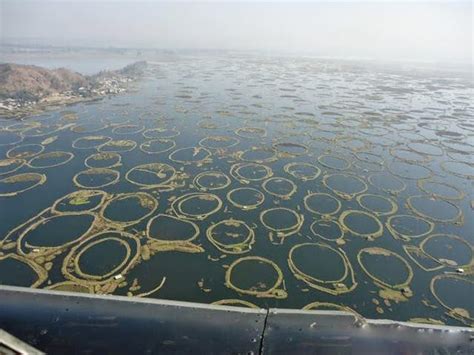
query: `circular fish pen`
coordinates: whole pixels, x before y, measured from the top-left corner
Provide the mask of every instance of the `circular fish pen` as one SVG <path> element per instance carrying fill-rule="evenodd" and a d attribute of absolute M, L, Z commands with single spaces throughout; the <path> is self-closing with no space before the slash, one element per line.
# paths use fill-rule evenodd
<path fill-rule="evenodd" d="M 36 288 L 42 285 L 48 276 L 48 272 L 43 268 L 28 258 L 14 254 L 7 254 L 5 255 L 0 255 L 0 285 L 18 286 Z"/>
<path fill-rule="evenodd" d="M 146 231 L 147 237 L 153 241 L 166 244 L 177 244 L 193 242 L 199 235 L 199 227 L 194 222 L 186 220 L 167 214 L 158 214 L 149 220 L 147 224 Z"/>
<path fill-rule="evenodd" d="M 348 159 L 344 158 L 344 157 L 327 154 L 325 154 L 318 157 L 318 161 L 322 166 L 335 170 L 348 170 L 351 166 L 351 164 Z"/>
<path fill-rule="evenodd" d="M 175 188 L 175 179 L 177 178 L 177 174 L 175 168 L 167 164 L 161 163 L 151 163 L 149 164 L 145 164 L 139 165 L 131 169 L 126 173 L 125 178 L 128 182 L 143 188 L 165 190 L 171 190 Z"/>
<path fill-rule="evenodd" d="M 0 160 L 0 176 L 3 175 L 9 174 L 14 172 L 21 168 L 25 163 L 25 160 L 21 159 L 11 158 L 6 159 Z"/>
<path fill-rule="evenodd" d="M 344 210 L 340 215 L 338 220 L 344 231 L 356 236 L 364 238 L 368 240 L 373 240 L 382 236 L 383 234 L 383 226 L 379 219 L 374 215 L 370 213 L 364 211 L 358 210 Z"/>
<path fill-rule="evenodd" d="M 321 169 L 314 165 L 309 163 L 299 162 L 292 162 L 294 163 L 289 163 L 284 166 L 284 171 L 295 178 L 304 181 L 309 181 L 317 179 L 321 173 Z"/>
<path fill-rule="evenodd" d="M 136 141 L 130 140 L 111 140 L 99 146 L 98 146 L 97 150 L 100 152 L 108 153 L 106 152 L 122 153 L 131 151 L 135 149 L 137 145 Z"/>
<path fill-rule="evenodd" d="M 412 239 L 416 239 L 421 238 L 429 234 L 433 231 L 434 227 L 434 223 L 430 221 L 423 218 L 411 215 L 395 215 L 388 217 L 388 218 L 385 224 L 388 230 L 394 238 L 398 240 L 409 241 Z"/>
<path fill-rule="evenodd" d="M 0 179 L 0 197 L 10 197 L 18 195 L 39 186 L 43 184 L 47 181 L 46 175 L 37 173 L 23 173 L 19 174 L 13 175 L 6 177 Z"/>
<path fill-rule="evenodd" d="M 320 219 L 314 221 L 310 226 L 310 230 L 314 236 L 318 237 L 326 241 L 334 242 L 338 245 L 344 245 L 345 243 L 344 238 L 345 234 L 343 229 L 339 222 L 335 220 L 329 219 Z"/>
<path fill-rule="evenodd" d="M 129 135 L 136 134 L 141 132 L 146 128 L 143 126 L 132 124 L 124 124 L 122 125 L 116 126 L 112 129 L 112 133 L 119 135 Z"/>
<path fill-rule="evenodd" d="M 114 184 L 118 182 L 120 177 L 120 173 L 118 171 L 106 168 L 94 168 L 79 172 L 73 177 L 73 181 L 76 186 L 80 188 L 91 189 L 95 189 L 107 186 Z"/>
<path fill-rule="evenodd" d="M 304 243 L 293 246 L 290 250 L 288 258 L 288 265 L 295 278 L 302 281 L 312 288 L 334 295 L 344 294 L 355 289 L 357 285 L 352 267 L 349 260 L 343 250 L 339 248 L 335 248 L 323 243 Z M 336 276 L 328 275 L 328 271 L 336 273 Z M 335 257 L 337 262 L 333 261 Z M 307 265 L 304 265 L 306 261 Z"/>
<path fill-rule="evenodd" d="M 37 169 L 46 168 L 50 168 L 60 166 L 66 164 L 74 158 L 74 154 L 70 152 L 60 151 L 55 151 L 53 152 L 49 152 L 40 154 L 35 156 L 30 160 L 28 161 L 27 165 L 31 168 Z"/>
<path fill-rule="evenodd" d="M 429 196 L 419 195 L 415 196 L 411 196 L 407 198 L 407 207 L 417 215 L 423 218 L 440 223 L 448 223 L 463 224 L 463 213 L 459 207 L 451 202 L 438 199 L 434 199 Z"/>
<path fill-rule="evenodd" d="M 234 206 L 238 208 L 246 211 L 255 209 L 263 203 L 265 199 L 265 195 L 260 191 L 256 189 L 252 188 L 243 187 L 241 188 L 236 188 L 229 191 L 226 196 L 227 200 Z"/>
<path fill-rule="evenodd" d="M 420 250 L 426 255 L 440 264 L 447 267 L 456 268 L 470 268 L 474 263 L 474 251 L 472 245 L 467 241 L 456 235 L 450 234 L 431 234 L 421 242 L 419 246 Z"/>
<path fill-rule="evenodd" d="M 230 178 L 225 174 L 221 172 L 217 171 L 207 171 L 199 173 L 193 180 L 193 185 L 202 191 L 207 191 L 220 190 L 225 188 L 229 186 L 231 182 Z"/>
<path fill-rule="evenodd" d="M 255 241 L 255 234 L 252 228 L 249 227 L 244 221 L 232 219 L 227 219 L 211 225 L 207 230 L 206 235 L 209 241 L 220 251 L 227 254 L 243 254 L 250 251 Z"/>
<path fill-rule="evenodd" d="M 199 166 L 208 163 L 212 162 L 212 153 L 207 149 L 203 147 L 198 146 L 196 147 L 190 147 L 180 148 L 172 152 L 169 156 L 169 160 L 173 161 L 173 162 L 185 165 L 197 164 L 195 165 Z"/>
<path fill-rule="evenodd" d="M 146 141 L 140 144 L 139 149 L 145 153 L 150 154 L 158 154 L 166 152 L 176 147 L 176 143 L 174 140 L 168 139 L 154 139 L 152 140 Z"/>
<path fill-rule="evenodd" d="M 170 128 L 158 127 L 160 128 L 156 128 L 148 129 L 143 132 L 143 136 L 148 139 L 168 139 L 176 137 L 180 135 L 180 131 L 179 131 L 175 128 Z"/>
<path fill-rule="evenodd" d="M 238 159 L 239 159 L 245 162 L 257 163 L 258 164 L 273 162 L 277 160 L 277 156 L 276 152 L 273 148 L 259 147 L 252 147 L 252 148 L 242 151 L 238 153 Z"/>
<path fill-rule="evenodd" d="M 201 192 L 196 193 L 189 193 L 179 197 L 172 202 L 171 207 L 176 216 L 189 220 L 203 220 L 220 210 L 222 203 L 221 199 L 217 195 Z M 200 207 L 192 204 L 198 202 L 202 204 Z"/>
<path fill-rule="evenodd" d="M 397 195 L 406 189 L 406 184 L 400 179 L 387 172 L 383 172 L 379 173 L 370 174 L 368 178 L 369 183 L 378 189 L 393 195 Z"/>
<path fill-rule="evenodd" d="M 237 145 L 240 141 L 236 138 L 228 136 L 208 136 L 208 137 L 201 139 L 198 144 L 202 147 L 209 149 L 216 149 L 214 150 L 223 149 L 227 149 Z"/>
<path fill-rule="evenodd" d="M 282 243 L 288 237 L 299 232 L 304 222 L 304 216 L 288 208 L 280 207 L 263 210 L 260 214 L 260 221 L 269 231 L 269 238 L 271 242 Z"/>
<path fill-rule="evenodd" d="M 395 214 L 398 210 L 398 206 L 395 201 L 388 197 L 382 195 L 368 194 L 363 194 L 356 197 L 357 201 L 362 208 L 377 216 L 385 216 Z"/>
<path fill-rule="evenodd" d="M 367 191 L 368 187 L 366 183 L 360 178 L 356 176 L 347 174 L 333 174 L 331 175 L 325 175 L 323 178 L 323 185 L 325 186 L 334 193 L 341 198 L 345 200 L 352 200 L 356 195 L 361 194 Z"/>
<path fill-rule="evenodd" d="M 230 175 L 237 180 L 242 183 L 247 184 L 251 182 L 259 181 L 264 180 L 273 176 L 273 170 L 267 166 L 261 164 L 253 163 L 237 163 L 232 165 L 230 169 Z"/>
<path fill-rule="evenodd" d="M 97 136 L 87 136 L 78 138 L 73 141 L 72 146 L 73 148 L 82 150 L 85 149 L 95 149 L 102 145 L 107 144 L 107 143 L 112 141 L 112 138 L 108 136 L 104 136 L 101 135 Z"/>
<path fill-rule="evenodd" d="M 231 264 L 227 270 L 225 276 L 225 285 L 229 288 L 239 293 L 258 297 L 259 298 L 273 298 L 282 299 L 287 298 L 287 292 L 282 288 L 284 279 L 281 269 L 272 261 L 263 257 L 253 256 L 239 258 Z M 265 282 L 260 279 L 263 275 L 267 275 L 271 276 L 270 281 Z M 246 277 L 237 277 L 242 274 Z"/>
<path fill-rule="evenodd" d="M 56 200 L 53 204 L 51 208 L 51 213 L 61 214 L 66 213 L 71 214 L 75 213 L 77 214 L 81 214 L 85 212 L 91 212 L 95 211 L 101 207 L 104 203 L 108 195 L 105 191 L 99 190 L 78 190 L 64 196 Z"/>
<path fill-rule="evenodd" d="M 257 127 L 242 127 L 235 130 L 234 133 L 238 136 L 242 138 L 253 139 L 261 139 L 266 137 L 267 133 L 266 129 Z"/>
<path fill-rule="evenodd" d="M 336 198 L 329 194 L 325 193 L 311 193 L 306 195 L 303 200 L 305 208 L 310 212 L 319 215 L 321 215 L 323 219 L 329 219 L 333 215 L 337 214 L 340 210 L 342 205 L 340 201 Z"/>
<path fill-rule="evenodd" d="M 91 169 L 98 168 L 112 168 L 116 167 L 121 166 L 122 156 L 117 153 L 109 152 L 107 153 L 96 153 L 91 155 L 86 158 L 84 163 L 86 167 Z"/>
<path fill-rule="evenodd" d="M 297 188 L 295 184 L 290 180 L 285 178 L 277 177 L 273 177 L 264 181 L 262 185 L 263 190 L 272 195 L 281 199 L 287 200 L 291 198 L 292 195 L 296 192 Z"/>
<path fill-rule="evenodd" d="M 458 188 L 454 186 L 444 182 L 431 180 L 418 180 L 417 185 L 419 189 L 425 193 L 433 198 L 437 199 L 452 200 L 461 200 L 465 197 L 465 193 Z"/>

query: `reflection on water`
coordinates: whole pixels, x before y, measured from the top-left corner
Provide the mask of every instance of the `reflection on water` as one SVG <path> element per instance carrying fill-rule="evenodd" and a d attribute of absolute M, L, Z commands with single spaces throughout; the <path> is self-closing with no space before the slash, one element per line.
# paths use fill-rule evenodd
<path fill-rule="evenodd" d="M 238 305 L 317 309 L 346 309 L 371 318 L 412 319 L 458 325 L 474 324 L 473 284 L 474 127 L 471 82 L 454 73 L 432 72 L 418 68 L 370 68 L 367 64 L 306 59 L 237 57 L 191 57 L 151 65 L 138 91 L 87 104 L 80 104 L 18 121 L 0 120 L 0 284 Z"/>

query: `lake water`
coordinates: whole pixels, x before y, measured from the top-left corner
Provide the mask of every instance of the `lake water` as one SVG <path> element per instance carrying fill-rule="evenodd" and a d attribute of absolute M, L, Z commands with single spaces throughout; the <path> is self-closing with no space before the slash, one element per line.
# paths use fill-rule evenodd
<path fill-rule="evenodd" d="M 459 74 L 415 67 L 373 65 L 366 63 L 310 59 L 237 56 L 198 56 L 152 63 L 135 91 L 96 102 L 79 104 L 18 121 L 2 119 L 0 125 L 0 284 L 212 303 L 268 307 L 353 310 L 365 317 L 437 322 L 454 325 L 474 324 L 473 228 L 474 128 L 473 83 Z"/>

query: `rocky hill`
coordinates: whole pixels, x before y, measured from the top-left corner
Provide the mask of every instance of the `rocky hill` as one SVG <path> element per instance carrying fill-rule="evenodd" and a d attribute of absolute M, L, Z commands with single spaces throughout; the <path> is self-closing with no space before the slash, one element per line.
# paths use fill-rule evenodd
<path fill-rule="evenodd" d="M 86 76 L 64 68 L 54 69 L 48 69 L 32 65 L 25 65 L 6 63 L 0 65 L 0 114 L 16 114 L 18 110 L 23 111 L 27 108 L 31 108 L 39 104 L 45 106 L 49 103 L 59 104 L 79 101 L 117 93 L 124 91 L 128 83 L 135 80 L 142 75 L 146 67 L 146 62 L 138 62 L 115 71 L 104 71 L 92 76 Z"/>

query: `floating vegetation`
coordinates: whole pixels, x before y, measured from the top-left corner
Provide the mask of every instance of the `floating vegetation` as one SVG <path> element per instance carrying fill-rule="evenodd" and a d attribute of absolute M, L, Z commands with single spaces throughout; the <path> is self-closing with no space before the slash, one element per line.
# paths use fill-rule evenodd
<path fill-rule="evenodd" d="M 169 155 L 169 159 L 174 162 L 187 165 L 194 164 L 198 166 L 212 162 L 212 157 L 211 159 L 212 154 L 209 150 L 203 147 L 187 147 L 185 148 L 181 148 L 174 151 Z"/>
<path fill-rule="evenodd" d="M 146 232 L 147 237 L 155 241 L 168 244 L 173 243 L 179 244 L 192 242 L 194 240 L 199 236 L 199 227 L 194 222 L 182 219 L 171 215 L 163 214 L 158 214 L 158 215 L 150 219 L 147 225 Z"/>
<path fill-rule="evenodd" d="M 8 150 L 6 154 L 7 158 L 14 159 L 27 159 L 35 156 L 42 153 L 43 152 L 45 148 L 43 145 L 39 144 L 23 144 L 25 145 L 21 145 L 13 147 Z"/>
<path fill-rule="evenodd" d="M 211 225 L 207 230 L 206 235 L 209 241 L 220 251 L 227 254 L 242 254 L 250 251 L 255 241 L 255 234 L 252 228 L 249 227 L 244 221 L 232 219 L 227 219 Z"/>
<path fill-rule="evenodd" d="M 206 171 L 201 173 L 200 173 L 195 177 L 193 181 L 193 185 L 202 191 L 207 191 L 220 190 L 225 188 L 229 186 L 231 182 L 230 178 L 225 174 L 221 172 L 217 171 Z"/>
<path fill-rule="evenodd" d="M 51 152 L 43 153 L 34 157 L 27 163 L 29 167 L 38 169 L 43 168 L 48 168 L 60 166 L 66 164 L 74 158 L 74 154 L 70 152 L 60 151 Z"/>
<path fill-rule="evenodd" d="M 290 199 L 292 195 L 296 192 L 297 188 L 295 184 L 290 180 L 285 178 L 277 177 L 273 177 L 268 179 L 263 182 L 262 187 L 266 192 L 281 199 L 285 200 Z"/>
<path fill-rule="evenodd" d="M 78 124 L 73 125 L 71 128 L 72 131 L 77 133 L 88 134 L 98 132 L 107 128 L 108 126 L 106 123 L 98 121 L 92 121 L 94 122 L 89 122 Z"/>
<path fill-rule="evenodd" d="M 461 200 L 465 197 L 465 193 L 456 187 L 452 185 L 440 181 L 426 180 L 418 180 L 417 184 L 421 191 L 429 195 L 433 198 L 437 199 L 454 200 Z"/>
<path fill-rule="evenodd" d="M 260 221 L 269 231 L 269 238 L 271 242 L 279 243 L 283 243 L 284 239 L 299 232 L 304 221 L 304 216 L 288 208 L 279 207 L 267 209 L 260 213 Z"/>
<path fill-rule="evenodd" d="M 235 134 L 240 137 L 244 138 L 253 139 L 258 139 L 265 138 L 267 134 L 267 133 L 266 129 L 262 128 L 254 127 L 242 127 L 235 130 Z"/>
<path fill-rule="evenodd" d="M 121 162 L 122 158 L 120 154 L 111 152 L 105 153 L 96 153 L 91 155 L 87 157 L 84 163 L 86 167 L 93 169 L 94 168 L 112 168 L 121 166 Z"/>
<path fill-rule="evenodd" d="M 354 314 L 357 318 L 362 318 L 362 316 L 351 308 L 350 307 L 339 304 L 327 302 L 313 302 L 309 304 L 308 304 L 301 309 L 305 310 L 309 310 L 326 311 L 324 310 L 333 311 L 341 311 L 350 313 Z"/>
<path fill-rule="evenodd" d="M 80 149 L 94 149 L 100 146 L 112 141 L 112 138 L 107 136 L 103 136 L 99 135 L 100 136 L 88 136 L 77 138 L 77 139 L 73 141 L 72 146 L 73 148 Z"/>
<path fill-rule="evenodd" d="M 49 286 L 45 288 L 47 289 L 55 291 L 71 292 L 86 293 L 90 293 L 88 294 L 94 293 L 94 287 L 90 285 L 84 285 L 76 282 L 70 281 L 64 281 Z"/>
<path fill-rule="evenodd" d="M 5 255 L 0 255 L 0 285 L 19 286 L 37 288 L 47 279 L 48 275 L 46 270 L 31 260 L 22 256 L 14 254 L 7 254 Z"/>
<path fill-rule="evenodd" d="M 472 300 L 472 296 L 474 293 L 474 281 L 467 277 L 463 277 L 452 274 L 440 274 L 442 275 L 437 275 L 431 280 L 430 287 L 432 294 L 441 305 L 447 310 L 446 314 L 450 317 L 458 320 L 471 327 L 474 327 L 474 309 Z"/>
<path fill-rule="evenodd" d="M 225 283 L 227 287 L 239 293 L 255 296 L 261 298 L 273 298 L 282 299 L 287 298 L 287 292 L 282 288 L 283 284 L 283 274 L 280 268 L 271 260 L 256 256 L 250 256 L 238 259 L 230 265 L 226 272 L 225 279 Z M 270 279 L 262 281 L 261 277 L 267 277 Z"/>
<path fill-rule="evenodd" d="M 441 164 L 442 169 L 447 172 L 453 175 L 466 179 L 474 179 L 474 164 L 470 164 L 465 162 L 455 161 L 443 161 Z"/>
<path fill-rule="evenodd" d="M 261 147 L 252 147 L 252 148 L 238 153 L 238 158 L 243 161 L 248 162 L 258 163 L 259 164 L 273 162 L 277 160 L 277 155 L 275 150 L 271 148 Z"/>
<path fill-rule="evenodd" d="M 226 196 L 228 201 L 234 206 L 243 210 L 252 210 L 257 208 L 263 203 L 265 199 L 265 195 L 260 191 L 256 189 L 252 188 L 247 188 L 236 188 L 229 191 Z"/>
<path fill-rule="evenodd" d="M 323 243 L 304 243 L 293 246 L 289 252 L 288 263 L 290 269 L 297 279 L 302 281 L 312 288 L 334 295 L 344 294 L 355 289 L 357 285 L 352 267 L 348 258 L 343 250 L 339 248 L 335 248 Z"/>
<path fill-rule="evenodd" d="M 94 293 L 111 293 L 117 288 L 123 276 L 139 261 L 140 253 L 140 243 L 137 237 L 131 234 L 119 231 L 106 231 L 93 235 L 72 248 L 65 258 L 61 270 L 66 279 L 81 284 L 94 287 Z M 118 274 L 122 277 L 117 278 Z"/>
<path fill-rule="evenodd" d="M 393 174 L 399 177 L 406 179 L 416 180 L 423 179 L 427 179 L 431 177 L 433 173 L 429 168 L 423 166 L 405 162 L 401 161 L 395 161 L 388 166 L 388 170 Z"/>
<path fill-rule="evenodd" d="M 95 211 L 102 206 L 108 196 L 106 192 L 101 190 L 78 190 L 56 200 L 51 208 L 52 213 L 56 213 L 81 214 L 85 212 L 90 212 Z"/>
<path fill-rule="evenodd" d="M 176 137 L 181 134 L 180 133 L 176 128 L 163 128 L 162 127 L 158 128 L 148 129 L 143 132 L 143 136 L 148 139 L 167 139 Z"/>
<path fill-rule="evenodd" d="M 132 124 L 125 124 L 114 127 L 112 130 L 113 133 L 119 135 L 136 134 L 142 132 L 145 128 L 144 126 Z"/>
<path fill-rule="evenodd" d="M 353 199 L 357 195 L 365 192 L 368 188 L 366 183 L 360 178 L 356 176 L 347 174 L 333 174 L 331 175 L 325 175 L 323 178 L 323 185 L 333 192 L 342 199 L 349 200 Z"/>
<path fill-rule="evenodd" d="M 309 181 L 317 179 L 321 173 L 321 169 L 314 165 L 309 163 L 299 162 L 289 163 L 284 166 L 284 171 L 292 176 L 297 179 L 304 181 Z"/>
<path fill-rule="evenodd" d="M 288 158 L 289 157 L 293 157 L 305 155 L 307 154 L 309 150 L 307 146 L 303 144 L 287 142 L 279 142 L 281 143 L 277 143 L 273 144 L 273 148 L 277 151 L 279 156 Z"/>
<path fill-rule="evenodd" d="M 199 192 L 197 193 L 189 193 L 179 197 L 173 201 L 171 207 L 173 211 L 178 217 L 190 220 L 203 220 L 215 213 L 222 207 L 222 200 L 216 195 L 208 193 Z"/>
<path fill-rule="evenodd" d="M 474 259 L 473 261 L 474 253 L 473 248 L 469 242 L 456 235 L 448 234 L 431 234 L 420 243 L 419 248 L 424 254 L 443 266 L 455 268 L 470 268 L 474 263 Z"/>
<path fill-rule="evenodd" d="M 378 216 L 382 216 L 391 215 L 398 211 L 398 206 L 395 201 L 388 197 L 382 195 L 368 194 L 363 194 L 356 197 L 356 199 L 360 206 L 366 210 Z"/>
<path fill-rule="evenodd" d="M 57 216 L 53 216 L 46 218 L 40 218 L 30 225 L 23 231 L 20 234 L 17 242 L 19 251 L 22 255 L 31 257 L 39 264 L 43 264 L 46 260 L 51 261 L 51 257 L 58 254 L 85 237 L 90 233 L 94 226 L 96 219 L 95 215 L 89 212 L 79 213 L 62 213 Z"/>
<path fill-rule="evenodd" d="M 434 228 L 434 223 L 430 221 L 423 218 L 411 215 L 393 215 L 388 218 L 385 225 L 391 234 L 395 239 L 407 241 L 424 237 L 432 232 Z"/>
<path fill-rule="evenodd" d="M 79 172 L 73 177 L 73 181 L 76 186 L 80 188 L 91 189 L 95 189 L 107 186 L 114 184 L 118 182 L 120 177 L 120 173 L 118 171 L 106 168 L 94 168 Z"/>
<path fill-rule="evenodd" d="M 342 227 L 345 232 L 349 232 L 353 235 L 357 236 L 362 237 L 368 240 L 373 240 L 383 235 L 383 226 L 379 219 L 374 215 L 370 213 L 364 211 L 356 210 L 344 210 L 341 214 L 338 219 L 339 223 Z"/>
<path fill-rule="evenodd" d="M 238 144 L 239 144 L 239 140 L 237 138 L 226 136 L 210 136 L 205 138 L 204 138 L 199 141 L 199 145 L 205 148 L 212 149 L 224 149 L 232 147 Z"/>
<path fill-rule="evenodd" d="M 12 197 L 32 189 L 45 183 L 47 179 L 46 175 L 37 173 L 20 173 L 22 174 L 13 175 L 0 179 L 0 197 Z"/>
<path fill-rule="evenodd" d="M 25 160 L 21 159 L 8 158 L 10 159 L 6 159 L 0 160 L 0 175 L 3 175 L 15 172 L 19 169 L 25 164 Z"/>
<path fill-rule="evenodd" d="M 136 148 L 137 144 L 135 141 L 131 140 L 112 140 L 108 142 L 99 146 L 98 149 L 99 152 L 117 152 L 115 153 L 128 152 L 133 150 Z"/>
<path fill-rule="evenodd" d="M 385 172 L 380 173 L 376 173 L 369 176 L 368 179 L 369 183 L 375 187 L 385 192 L 395 195 L 405 190 L 406 189 L 406 185 L 403 181 L 389 173 Z"/>
<path fill-rule="evenodd" d="M 345 243 L 344 238 L 343 240 L 345 234 L 343 229 L 339 222 L 335 220 L 329 219 L 319 219 L 321 220 L 316 220 L 310 225 L 310 229 L 313 234 L 318 237 L 324 240 L 332 242 L 336 242 L 337 245 L 344 245 Z"/>
<path fill-rule="evenodd" d="M 158 201 L 151 195 L 144 192 L 137 192 L 133 193 L 123 193 L 115 195 L 109 200 L 105 202 L 100 212 L 100 216 L 104 219 L 108 228 L 121 229 L 138 223 L 152 214 L 158 208 Z"/>
<path fill-rule="evenodd" d="M 346 170 L 350 168 L 351 164 L 347 159 L 340 156 L 337 156 L 326 154 L 318 157 L 318 162 L 322 165 L 328 168 L 336 170 Z"/>
<path fill-rule="evenodd" d="M 234 299 L 224 299 L 222 300 L 216 301 L 212 303 L 213 305 L 230 306 L 236 307 L 253 308 L 257 309 L 260 308 L 256 305 L 250 302 L 244 300 Z"/>
<path fill-rule="evenodd" d="M 268 178 L 274 175 L 271 168 L 261 164 L 251 163 L 237 163 L 232 165 L 230 171 L 230 175 L 240 182 L 247 184 L 250 182 L 260 181 Z"/>
<path fill-rule="evenodd" d="M 329 219 L 333 215 L 338 213 L 342 206 L 340 201 L 336 198 L 329 194 L 325 193 L 310 193 L 304 197 L 304 206 L 308 211 L 322 216 L 323 219 Z"/>
<path fill-rule="evenodd" d="M 146 141 L 141 144 L 140 145 L 140 150 L 148 154 L 157 154 L 166 152 L 172 149 L 176 146 L 176 142 L 172 140 L 168 139 L 154 139 L 152 140 Z"/>
<path fill-rule="evenodd" d="M 374 282 L 377 286 L 381 288 L 378 295 L 384 299 L 392 300 L 398 302 L 403 301 L 407 301 L 407 298 L 413 295 L 409 286 L 413 278 L 413 271 L 409 263 L 400 255 L 392 251 L 377 247 L 361 249 L 357 255 L 357 259 L 362 269 Z M 379 265 L 384 265 L 383 269 Z"/>
<path fill-rule="evenodd" d="M 443 223 L 447 223 L 449 222 L 457 224 L 463 224 L 463 214 L 458 206 L 448 201 L 430 198 L 432 197 L 420 195 L 418 196 L 411 196 L 407 198 L 407 206 L 417 215 L 435 222 Z"/>
<path fill-rule="evenodd" d="M 156 189 L 164 191 L 171 190 L 178 186 L 179 182 L 177 181 L 178 175 L 175 169 L 170 165 L 162 163 L 150 163 L 136 166 L 128 171 L 125 176 L 126 180 L 135 185 L 149 189 Z"/>

